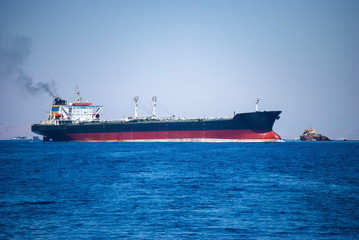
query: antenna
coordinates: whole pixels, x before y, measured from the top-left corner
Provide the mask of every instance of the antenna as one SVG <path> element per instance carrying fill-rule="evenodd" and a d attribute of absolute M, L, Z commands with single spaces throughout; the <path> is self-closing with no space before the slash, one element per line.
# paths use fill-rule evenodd
<path fill-rule="evenodd" d="M 256 112 L 258 112 L 258 104 L 260 99 L 258 98 L 257 97 L 255 102 L 256 104 Z"/>
<path fill-rule="evenodd" d="M 75 91 L 77 95 L 77 102 L 81 102 L 82 99 L 80 95 L 79 87 L 77 84 L 75 87 Z"/>
<path fill-rule="evenodd" d="M 153 105 L 153 117 L 157 116 L 156 115 L 156 105 L 157 97 L 155 96 L 152 97 Z"/>
<path fill-rule="evenodd" d="M 137 118 L 138 112 L 138 103 L 139 97 L 137 96 L 134 97 L 135 105 L 135 120 Z"/>

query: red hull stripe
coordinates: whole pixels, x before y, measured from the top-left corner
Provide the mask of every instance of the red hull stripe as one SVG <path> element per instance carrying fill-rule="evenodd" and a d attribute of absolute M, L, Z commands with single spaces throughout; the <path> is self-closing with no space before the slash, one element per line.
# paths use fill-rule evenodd
<path fill-rule="evenodd" d="M 76 133 L 66 134 L 64 140 L 81 141 L 132 141 L 141 140 L 145 141 L 147 140 L 154 141 L 159 140 L 163 141 L 167 140 L 169 141 L 177 139 L 177 140 L 186 139 L 200 139 L 207 140 L 213 139 L 222 140 L 239 140 L 237 141 L 246 140 L 270 140 L 277 141 L 281 140 L 280 136 L 273 131 L 264 131 L 242 130 L 199 130 L 197 131 L 163 131 L 141 132 L 117 132 L 95 133 Z"/>

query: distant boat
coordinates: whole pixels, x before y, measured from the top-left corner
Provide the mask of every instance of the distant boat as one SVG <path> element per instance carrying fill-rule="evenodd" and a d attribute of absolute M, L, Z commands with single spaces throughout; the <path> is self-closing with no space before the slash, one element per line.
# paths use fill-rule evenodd
<path fill-rule="evenodd" d="M 14 137 L 10 140 L 31 140 L 31 138 L 24 136 L 16 136 L 18 137 Z"/>

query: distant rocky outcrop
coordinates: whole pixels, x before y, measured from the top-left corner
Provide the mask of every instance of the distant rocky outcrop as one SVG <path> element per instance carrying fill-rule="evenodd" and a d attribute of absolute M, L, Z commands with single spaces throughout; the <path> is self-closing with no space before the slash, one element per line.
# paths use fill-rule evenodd
<path fill-rule="evenodd" d="M 321 134 L 319 134 L 312 128 L 308 129 L 307 128 L 301 136 L 300 135 L 300 140 L 303 141 L 332 141 L 329 138 Z"/>

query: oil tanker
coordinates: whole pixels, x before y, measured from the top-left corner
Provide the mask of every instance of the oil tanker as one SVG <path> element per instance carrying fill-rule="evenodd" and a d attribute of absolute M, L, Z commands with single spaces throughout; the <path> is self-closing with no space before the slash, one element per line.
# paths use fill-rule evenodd
<path fill-rule="evenodd" d="M 35 133 L 42 135 L 44 141 L 74 141 L 97 142 L 244 142 L 276 142 L 281 141 L 281 137 L 272 130 L 275 121 L 279 119 L 280 111 L 258 111 L 258 103 L 259 99 L 256 100 L 256 111 L 252 112 L 235 114 L 233 117 L 221 118 L 177 119 L 173 116 L 169 118 L 160 118 L 156 117 L 156 104 L 157 98 L 153 96 L 153 113 L 151 117 L 137 117 L 138 97 L 134 97 L 135 105 L 135 116 L 123 120 L 111 121 L 106 121 L 101 119 L 102 111 L 102 106 L 94 105 L 91 103 L 82 101 L 78 91 L 77 102 L 67 104 L 67 101 L 58 97 L 54 99 L 51 111 L 49 113 L 47 120 L 31 126 L 31 130 Z"/>

